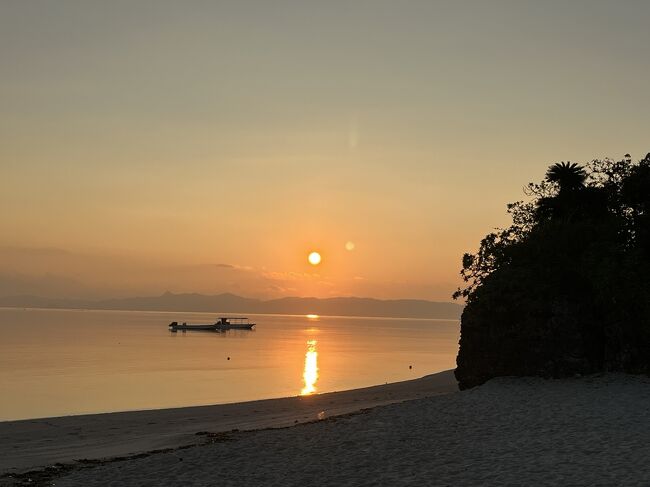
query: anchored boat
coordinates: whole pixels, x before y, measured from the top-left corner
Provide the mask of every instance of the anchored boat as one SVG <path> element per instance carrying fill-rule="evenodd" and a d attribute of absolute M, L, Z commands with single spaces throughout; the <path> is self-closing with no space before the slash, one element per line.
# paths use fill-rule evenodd
<path fill-rule="evenodd" d="M 189 324 L 184 322 L 181 324 L 174 322 L 170 323 L 169 328 L 171 332 L 192 330 L 201 331 L 224 331 L 232 329 L 243 330 L 252 330 L 256 323 L 251 323 L 247 317 L 221 317 L 213 324 Z"/>

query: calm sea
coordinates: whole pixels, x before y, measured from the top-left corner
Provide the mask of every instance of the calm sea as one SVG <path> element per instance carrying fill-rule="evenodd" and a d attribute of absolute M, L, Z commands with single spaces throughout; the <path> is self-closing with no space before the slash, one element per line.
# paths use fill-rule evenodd
<path fill-rule="evenodd" d="M 342 390 L 410 379 L 454 367 L 458 346 L 459 326 L 458 321 L 277 315 L 249 315 L 257 325 L 255 331 L 202 332 L 170 333 L 166 327 L 170 321 L 212 322 L 217 314 L 153 312 L 14 309 L 0 309 L 0 420 L 6 420 L 89 413 L 213 404 Z"/>

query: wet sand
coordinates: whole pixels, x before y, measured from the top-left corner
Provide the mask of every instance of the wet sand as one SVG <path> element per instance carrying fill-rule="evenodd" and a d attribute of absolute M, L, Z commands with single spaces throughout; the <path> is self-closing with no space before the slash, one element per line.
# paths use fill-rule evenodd
<path fill-rule="evenodd" d="M 0 422 L 0 474 L 16 473 L 42 468 L 49 465 L 74 463 L 80 460 L 92 460 L 130 456 L 155 450 L 176 448 L 205 443 L 221 432 L 256 430 L 266 428 L 279 428 L 315 421 L 383 405 L 457 391 L 457 386 L 451 370 L 413 380 L 340 392 L 220 405 L 74 416 L 5 422 Z"/>

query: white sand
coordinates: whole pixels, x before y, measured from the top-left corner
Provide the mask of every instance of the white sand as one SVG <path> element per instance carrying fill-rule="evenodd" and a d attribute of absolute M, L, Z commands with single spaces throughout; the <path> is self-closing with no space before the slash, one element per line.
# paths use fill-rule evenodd
<path fill-rule="evenodd" d="M 616 375 L 567 380 L 547 381 L 532 379 L 498 379 L 476 389 L 380 407 L 366 413 L 278 430 L 267 430 L 232 434 L 232 440 L 78 470 L 56 480 L 56 486 L 147 486 L 170 485 L 197 486 L 303 486 L 448 485 L 650 485 L 650 381 L 646 378 Z"/>
<path fill-rule="evenodd" d="M 456 383 L 451 370 L 414 380 L 335 393 L 211 406 L 89 415 L 6 422 L 0 422 L 0 485 L 9 482 L 2 474 L 19 473 L 57 463 L 69 463 L 81 459 L 97 459 L 135 454 L 163 448 L 173 448 L 205 442 L 208 435 L 196 435 L 200 432 L 221 432 L 235 429 L 248 430 L 272 427 L 284 427 L 400 401 L 457 391 Z"/>

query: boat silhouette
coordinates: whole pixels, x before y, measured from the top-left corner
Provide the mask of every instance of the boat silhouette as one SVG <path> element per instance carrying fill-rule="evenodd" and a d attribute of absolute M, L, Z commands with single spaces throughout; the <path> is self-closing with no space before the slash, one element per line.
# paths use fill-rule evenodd
<path fill-rule="evenodd" d="M 185 331 L 189 330 L 196 331 L 222 331 L 234 329 L 239 330 L 252 330 L 256 325 L 255 323 L 251 323 L 247 317 L 219 317 L 215 323 L 211 324 L 193 324 L 173 322 L 168 325 L 171 332 Z"/>

